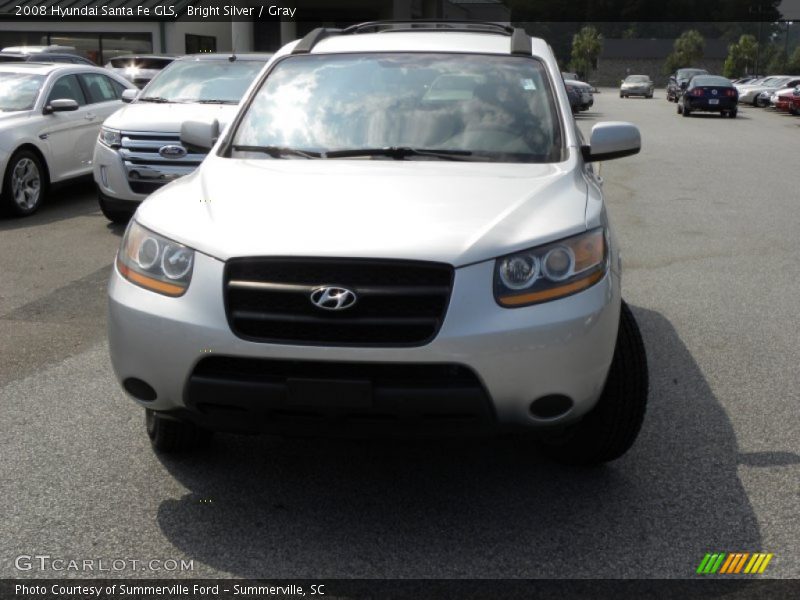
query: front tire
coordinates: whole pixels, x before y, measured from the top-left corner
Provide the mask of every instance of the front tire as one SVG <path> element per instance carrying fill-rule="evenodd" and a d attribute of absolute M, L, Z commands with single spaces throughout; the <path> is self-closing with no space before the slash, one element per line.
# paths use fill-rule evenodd
<path fill-rule="evenodd" d="M 576 425 L 563 436 L 557 439 L 546 439 L 542 441 L 543 451 L 557 462 L 576 465 L 594 465 L 614 460 L 624 455 L 631 447 L 639 434 L 646 410 L 649 385 L 646 352 L 639 328 L 633 315 L 626 303 L 622 301 L 617 340 L 612 362 L 603 392 L 595 407 Z"/>
<path fill-rule="evenodd" d="M 101 211 L 106 218 L 113 223 L 118 224 L 126 224 L 132 217 L 135 211 L 120 209 L 115 209 L 110 207 L 105 197 L 101 193 L 98 196 L 98 201 Z"/>
<path fill-rule="evenodd" d="M 153 447 L 158 452 L 166 454 L 187 452 L 194 449 L 208 445 L 212 436 L 211 432 L 199 428 L 190 423 L 168 419 L 158 415 L 155 411 L 147 409 L 145 415 L 145 424 L 147 433 Z"/>
<path fill-rule="evenodd" d="M 46 193 L 47 182 L 43 166 L 38 156 L 30 150 L 19 150 L 10 159 L 3 179 L 2 192 L 2 207 L 4 211 L 16 216 L 30 216 L 38 210 Z"/>

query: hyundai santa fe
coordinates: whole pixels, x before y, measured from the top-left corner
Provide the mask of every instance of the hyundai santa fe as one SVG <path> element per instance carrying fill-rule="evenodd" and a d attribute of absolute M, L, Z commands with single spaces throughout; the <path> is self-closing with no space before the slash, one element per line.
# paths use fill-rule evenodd
<path fill-rule="evenodd" d="M 211 151 L 196 171 L 159 189 L 140 205 L 125 233 L 109 285 L 109 337 L 112 365 L 123 388 L 145 411 L 146 430 L 157 451 L 187 450 L 207 441 L 212 430 L 299 435 L 379 435 L 527 432 L 553 458 L 570 463 L 599 463 L 621 457 L 634 442 L 644 417 L 648 388 L 645 351 L 633 314 L 621 299 L 620 254 L 592 163 L 638 153 L 641 136 L 634 125 L 617 122 L 595 124 L 587 144 L 577 129 L 553 52 L 543 40 L 529 38 L 523 30 L 493 25 L 434 27 L 372 22 L 342 30 L 318 29 L 280 50 L 248 90 L 233 120 L 223 129 L 215 122 L 185 122 L 180 132 L 183 145 Z"/>

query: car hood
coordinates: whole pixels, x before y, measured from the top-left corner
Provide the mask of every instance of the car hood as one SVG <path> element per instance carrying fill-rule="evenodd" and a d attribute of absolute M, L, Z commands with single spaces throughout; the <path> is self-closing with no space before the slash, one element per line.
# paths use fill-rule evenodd
<path fill-rule="evenodd" d="M 160 104 L 145 102 L 135 102 L 125 106 L 113 114 L 105 121 L 104 125 L 111 128 L 129 131 L 180 132 L 181 124 L 185 121 L 205 121 L 210 122 L 216 119 L 223 128 L 235 116 L 237 109 L 236 105 L 181 103 Z"/>
<path fill-rule="evenodd" d="M 442 261 L 460 267 L 574 234 L 586 230 L 587 185 L 574 158 L 559 164 L 511 164 L 427 161 L 319 160 L 232 160 L 210 155 L 197 171 L 159 190 L 140 206 L 136 218 L 142 225 L 221 260 L 239 256 L 328 256 L 388 258 Z"/>
<path fill-rule="evenodd" d="M 22 119 L 28 118 L 33 111 L 11 111 L 9 112 L 0 112 L 0 127 L 4 128 L 9 128 L 14 126 Z"/>

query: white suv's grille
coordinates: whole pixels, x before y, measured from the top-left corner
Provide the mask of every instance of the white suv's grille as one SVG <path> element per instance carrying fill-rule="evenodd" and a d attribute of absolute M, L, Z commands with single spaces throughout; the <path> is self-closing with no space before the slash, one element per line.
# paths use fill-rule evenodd
<path fill-rule="evenodd" d="M 179 133 L 132 132 L 124 131 L 121 135 L 121 147 L 119 152 L 123 159 L 126 174 L 130 187 L 135 193 L 148 194 L 169 182 L 191 172 L 200 165 L 206 154 L 190 153 L 181 145 Z M 185 154 L 181 156 L 181 150 L 173 157 L 162 155 L 161 149 L 169 146 L 180 148 Z"/>

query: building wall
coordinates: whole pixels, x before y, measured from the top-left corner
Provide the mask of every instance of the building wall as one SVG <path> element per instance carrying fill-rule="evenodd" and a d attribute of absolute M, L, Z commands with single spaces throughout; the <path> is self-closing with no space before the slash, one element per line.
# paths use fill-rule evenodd
<path fill-rule="evenodd" d="M 629 74 L 648 74 L 658 87 L 665 87 L 669 76 L 663 74 L 665 59 L 661 58 L 652 58 L 648 59 L 636 58 L 625 59 L 619 58 L 608 58 L 599 60 L 598 68 L 590 77 L 591 83 L 597 86 L 605 86 L 618 87 L 621 80 Z M 724 62 L 722 59 L 702 59 L 693 64 L 688 66 L 706 69 L 711 73 L 721 73 Z"/>
<path fill-rule="evenodd" d="M 215 37 L 218 52 L 229 52 L 232 48 L 231 22 L 179 22 L 133 21 L 119 22 L 85 21 L 54 22 L 46 21 L 5 21 L 0 32 L 0 47 L 18 44 L 13 41 L 16 33 L 27 32 L 31 34 L 29 45 L 45 44 L 48 36 L 54 44 L 75 46 L 81 54 L 92 60 L 99 61 L 96 42 L 89 43 L 79 38 L 95 38 L 100 34 L 146 34 L 150 49 L 139 48 L 140 44 L 132 44 L 128 52 L 145 52 L 182 54 L 186 52 L 185 35 L 189 33 Z M 103 62 L 107 61 L 110 56 L 103 56 Z"/>

